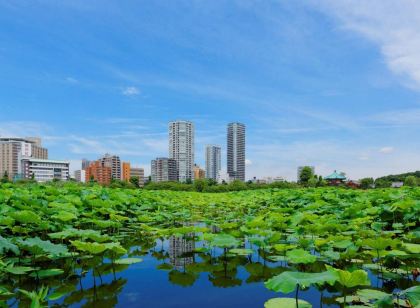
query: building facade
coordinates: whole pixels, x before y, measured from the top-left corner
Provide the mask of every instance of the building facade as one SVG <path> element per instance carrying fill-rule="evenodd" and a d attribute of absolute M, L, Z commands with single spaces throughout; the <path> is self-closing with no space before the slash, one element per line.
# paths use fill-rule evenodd
<path fill-rule="evenodd" d="M 130 169 L 130 177 L 138 177 L 139 181 L 139 187 L 143 187 L 144 185 L 145 180 L 144 177 L 144 169 L 142 168 L 134 168 L 134 167 Z"/>
<path fill-rule="evenodd" d="M 177 163 L 175 159 L 167 158 L 155 158 L 157 159 L 151 161 L 151 178 L 152 182 L 177 181 L 178 177 L 177 168 Z"/>
<path fill-rule="evenodd" d="M 111 169 L 111 179 L 114 179 L 119 180 L 122 178 L 121 175 L 121 161 L 119 157 L 115 155 L 105 154 L 105 156 L 101 158 L 100 159 L 102 165 L 106 167 L 110 167 Z"/>
<path fill-rule="evenodd" d="M 77 182 L 85 183 L 86 181 L 86 170 L 82 169 L 83 170 L 75 170 L 74 173 L 74 177 Z"/>
<path fill-rule="evenodd" d="M 92 179 L 102 185 L 108 185 L 111 183 L 112 177 L 112 168 L 108 166 L 104 166 L 101 160 L 96 161 L 90 163 L 90 164 L 85 171 L 86 171 L 85 181 L 88 183 Z"/>
<path fill-rule="evenodd" d="M 196 165 L 194 165 L 193 170 L 194 176 L 194 180 L 200 179 L 204 179 L 206 175 L 206 173 L 204 169 L 200 168 L 200 166 Z"/>
<path fill-rule="evenodd" d="M 17 178 L 23 178 L 22 169 L 21 170 L 22 164 L 21 160 L 24 158 L 48 159 L 48 150 L 42 147 L 40 138 L 29 137 L 27 138 L 0 138 L 0 175 L 3 176 L 6 172 L 10 180 Z"/>
<path fill-rule="evenodd" d="M 176 160 L 177 177 L 179 181 L 184 182 L 189 179 L 193 180 L 194 154 L 194 126 L 192 122 L 186 121 L 174 121 L 169 123 L 169 158 Z"/>
<path fill-rule="evenodd" d="M 209 145 L 207 146 L 206 147 L 206 178 L 211 179 L 218 181 L 220 177 L 221 167 L 221 147 L 216 145 Z"/>
<path fill-rule="evenodd" d="M 122 165 L 122 175 L 121 180 L 128 182 L 130 179 L 131 175 L 130 170 L 131 170 L 130 166 L 130 162 L 123 162 Z"/>
<path fill-rule="evenodd" d="M 82 170 L 86 170 L 89 166 L 91 162 L 91 161 L 86 159 L 82 159 L 81 166 Z"/>
<path fill-rule="evenodd" d="M 69 162 L 65 161 L 47 160 L 43 159 L 31 158 L 23 158 L 21 161 L 22 174 L 23 178 L 29 179 L 33 178 L 38 182 L 46 182 L 54 180 L 68 181 L 69 177 Z"/>
<path fill-rule="evenodd" d="M 227 172 L 231 180 L 238 180 L 245 181 L 245 125 L 241 123 L 229 123 L 227 130 Z"/>

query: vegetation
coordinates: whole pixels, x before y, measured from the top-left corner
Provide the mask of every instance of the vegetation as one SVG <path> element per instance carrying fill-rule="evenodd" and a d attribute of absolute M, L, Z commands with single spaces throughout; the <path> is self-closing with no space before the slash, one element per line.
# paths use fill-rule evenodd
<path fill-rule="evenodd" d="M 152 251 L 156 258 L 163 260 L 168 257 L 155 248 L 167 238 L 175 237 L 202 243 L 194 252 L 200 256 L 201 263 L 186 264 L 181 271 L 164 262 L 158 267 L 168 271 L 169 281 L 184 286 L 192 285 L 200 273 L 206 272 L 214 287 L 239 286 L 243 282 L 237 277 L 238 267 L 244 268 L 249 274 L 249 282 L 264 282 L 268 289 L 284 293 L 296 292 L 294 298 L 275 298 L 267 301 L 265 307 L 311 307 L 312 303 L 299 299 L 299 292 L 310 287 L 318 289 L 323 300 L 323 290 L 328 290 L 330 303 L 374 307 L 419 307 L 420 288 L 416 272 L 420 257 L 420 188 L 411 188 L 372 190 L 349 190 L 338 188 L 270 189 L 214 194 L 191 192 L 157 191 L 117 188 L 106 188 L 93 184 L 89 186 L 60 182 L 46 185 L 2 183 L 0 189 L 0 307 L 16 301 L 23 306 L 39 307 L 61 301 L 66 305 L 82 303 L 87 306 L 101 306 L 97 298 L 106 299 L 108 305 L 117 302 L 115 297 L 124 285 L 124 280 L 117 277 L 117 273 L 142 260 L 142 256 Z M 380 289 L 373 287 L 369 272 L 383 282 L 393 282 Z M 84 279 L 93 279 L 95 288 L 91 291 L 82 288 Z M 110 285 L 97 284 L 106 275 L 112 275 L 113 279 Z M 212 187 L 202 183 L 200 189 Z"/>
<path fill-rule="evenodd" d="M 417 180 L 417 184 L 420 178 L 420 171 L 414 171 L 416 172 L 412 172 L 394 175 L 390 175 L 378 178 L 375 181 L 375 186 L 381 188 L 390 187 L 392 182 L 405 182 L 406 178 L 409 177 L 415 177 Z"/>

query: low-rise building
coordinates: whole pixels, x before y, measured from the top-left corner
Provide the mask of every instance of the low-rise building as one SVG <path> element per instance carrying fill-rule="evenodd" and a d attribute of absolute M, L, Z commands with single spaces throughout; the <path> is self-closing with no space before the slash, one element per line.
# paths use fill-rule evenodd
<path fill-rule="evenodd" d="M 88 166 L 86 170 L 85 181 L 89 183 L 92 179 L 102 185 L 108 185 L 111 183 L 112 177 L 112 168 L 109 166 L 103 165 L 101 161 L 94 161 Z"/>
<path fill-rule="evenodd" d="M 133 167 L 131 168 L 130 169 L 130 177 L 137 177 L 139 180 L 139 187 L 143 187 L 144 185 L 145 180 L 144 177 L 144 170 L 143 168 L 139 168 Z"/>
<path fill-rule="evenodd" d="M 178 181 L 178 179 L 177 164 L 175 159 L 161 157 L 159 158 L 155 158 L 157 159 L 151 161 L 151 178 L 152 182 Z"/>
<path fill-rule="evenodd" d="M 121 180 L 128 182 L 130 179 L 131 175 L 130 162 L 123 162 L 122 165 L 122 173 L 121 171 L 122 176 Z"/>
<path fill-rule="evenodd" d="M 84 169 L 80 170 L 75 170 L 74 173 L 74 177 L 77 182 L 85 183 L 86 181 L 86 170 L 82 170 Z"/>
<path fill-rule="evenodd" d="M 194 180 L 200 179 L 204 179 L 206 175 L 206 174 L 205 170 L 201 168 L 196 164 L 195 163 L 193 170 L 194 176 Z"/>
<path fill-rule="evenodd" d="M 67 161 L 48 160 L 44 159 L 30 158 L 25 158 L 21 160 L 21 169 L 23 178 L 29 179 L 33 178 L 38 182 L 45 182 L 54 180 L 58 180 L 65 181 L 69 179 L 69 162 Z"/>
<path fill-rule="evenodd" d="M 328 182 L 329 185 L 336 186 L 342 184 L 346 181 L 346 177 L 344 173 L 342 172 L 337 172 L 335 169 L 334 172 L 331 174 L 323 178 Z"/>

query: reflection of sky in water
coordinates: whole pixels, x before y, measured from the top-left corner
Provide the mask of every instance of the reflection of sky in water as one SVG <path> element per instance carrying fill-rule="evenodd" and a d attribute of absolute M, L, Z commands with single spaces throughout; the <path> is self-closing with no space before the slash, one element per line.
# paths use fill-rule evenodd
<path fill-rule="evenodd" d="M 262 307 L 268 299 L 278 297 L 294 297 L 295 293 L 288 294 L 276 293 L 265 288 L 262 281 L 252 278 L 250 272 L 246 270 L 245 265 L 250 262 L 244 257 L 239 266 L 233 266 L 233 270 L 229 272 L 229 264 L 233 263 L 229 260 L 225 269 L 223 262 L 213 257 L 213 262 L 220 267 L 221 271 L 214 273 L 205 272 L 194 274 L 191 281 L 188 280 L 192 277 L 183 277 L 184 270 L 188 273 L 188 264 L 206 262 L 205 258 L 197 254 L 185 258 L 181 253 L 190 251 L 194 248 L 204 247 L 202 242 L 189 242 L 184 240 L 170 239 L 162 243 L 159 239 L 154 250 L 159 253 L 163 247 L 164 259 L 159 260 L 152 256 L 152 252 L 142 256 L 143 262 L 131 265 L 125 270 L 116 273 L 116 277 L 123 284 L 122 289 L 110 291 L 107 295 L 108 300 L 96 303 L 95 307 L 111 307 L 115 305 L 119 307 L 200 307 L 204 308 L 227 307 Z M 315 287 L 299 293 L 299 298 L 311 302 L 314 307 L 320 307 L 320 300 L 321 294 Z M 90 271 L 82 281 L 83 290 L 93 290 L 94 281 Z M 252 256 L 252 267 L 257 270 L 263 270 L 263 259 L 255 253 Z M 171 272 L 180 275 L 181 280 L 185 278 L 188 286 L 183 286 L 184 281 L 181 281 L 181 285 L 171 282 Z M 76 307 L 92 307 L 92 302 L 83 299 L 72 306 Z M 102 284 L 112 284 L 113 274 L 102 275 Z M 173 263 L 174 268 L 165 270 L 157 269 L 157 265 Z M 267 262 L 267 266 L 271 268 L 282 265 L 280 263 Z M 213 256 L 219 256 L 224 252 L 220 249 L 216 249 Z M 214 284 L 218 285 L 226 283 L 234 287 L 215 287 Z M 97 290 L 101 280 L 96 277 Z M 338 307 L 324 304 L 323 307 Z M 324 290 L 324 296 L 328 296 L 328 292 Z M 372 279 L 372 286 L 374 282 L 376 279 Z M 133 247 L 132 251 L 139 247 Z M 62 299 L 56 302 L 62 303 Z M 228 278 L 224 277 L 225 272 Z M 227 272 L 223 271 L 228 268 Z"/>

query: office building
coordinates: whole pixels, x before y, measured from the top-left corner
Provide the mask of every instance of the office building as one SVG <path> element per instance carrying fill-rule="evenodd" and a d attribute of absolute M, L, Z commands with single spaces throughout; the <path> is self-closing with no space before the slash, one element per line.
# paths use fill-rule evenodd
<path fill-rule="evenodd" d="M 201 167 L 195 164 L 193 168 L 194 180 L 200 179 L 204 179 L 206 174 L 205 170 L 201 168 L 199 168 Z"/>
<path fill-rule="evenodd" d="M 174 159 L 166 158 L 155 158 L 157 159 L 151 161 L 151 178 L 152 182 L 177 181 L 178 177 L 177 168 L 177 164 L 175 160 Z"/>
<path fill-rule="evenodd" d="M 22 158 L 27 158 L 48 159 L 48 150 L 42 147 L 40 138 L 29 137 L 27 138 L 0 138 L 0 176 L 3 176 L 6 172 L 10 180 L 23 177 L 21 168 L 22 164 L 21 162 Z"/>
<path fill-rule="evenodd" d="M 130 173 L 130 162 L 123 162 L 122 165 L 122 177 L 121 179 L 128 182 L 129 181 L 131 176 Z"/>
<path fill-rule="evenodd" d="M 238 180 L 245 181 L 245 125 L 241 123 L 229 123 L 227 130 L 227 172 L 231 180 Z"/>
<path fill-rule="evenodd" d="M 80 170 L 75 170 L 74 173 L 74 177 L 77 182 L 85 183 L 86 181 L 86 170 L 84 169 Z"/>
<path fill-rule="evenodd" d="M 186 121 L 174 121 L 169 123 L 169 158 L 176 160 L 177 177 L 179 181 L 184 182 L 189 179 L 193 179 L 194 155 L 194 126 L 192 122 Z"/>
<path fill-rule="evenodd" d="M 23 178 L 29 179 L 33 178 L 38 182 L 45 182 L 55 180 L 67 181 L 69 177 L 69 161 L 61 161 L 51 160 L 32 158 L 24 158 L 21 160 L 21 164 L 22 174 Z"/>
<path fill-rule="evenodd" d="M 220 177 L 221 167 L 221 147 L 216 145 L 209 145 L 207 146 L 206 147 L 206 178 L 211 179 L 218 181 Z"/>
<path fill-rule="evenodd" d="M 112 177 L 112 168 L 103 164 L 101 160 L 91 162 L 89 166 L 85 171 L 86 171 L 85 180 L 87 183 L 93 180 L 97 182 L 102 185 L 108 185 L 111 183 Z"/>
<path fill-rule="evenodd" d="M 111 178 L 113 179 L 120 180 L 121 178 L 121 161 L 119 157 L 115 155 L 105 154 L 105 156 L 101 158 L 100 159 L 102 165 L 106 167 L 110 167 L 111 169 Z"/>
<path fill-rule="evenodd" d="M 91 162 L 91 161 L 86 159 L 82 159 L 81 165 L 82 170 L 86 170 L 89 166 Z"/>
<path fill-rule="evenodd" d="M 139 187 L 143 187 L 144 185 L 145 180 L 144 177 L 144 169 L 142 168 L 137 168 L 133 167 L 131 168 L 130 169 L 130 177 L 137 177 L 139 180 Z"/>

